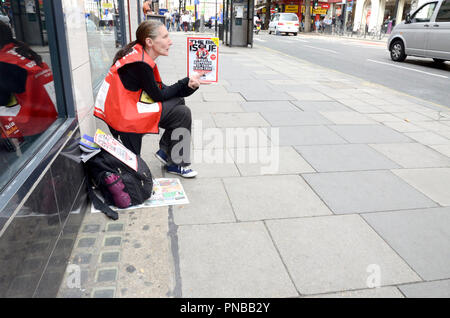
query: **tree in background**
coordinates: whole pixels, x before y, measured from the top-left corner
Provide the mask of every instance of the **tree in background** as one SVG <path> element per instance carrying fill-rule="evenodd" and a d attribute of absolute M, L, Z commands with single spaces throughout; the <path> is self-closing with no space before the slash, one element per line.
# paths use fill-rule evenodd
<path fill-rule="evenodd" d="M 311 2 L 310 0 L 306 0 L 305 2 L 304 23 L 304 32 L 311 32 Z"/>
<path fill-rule="evenodd" d="M 266 0 L 265 9 L 266 9 L 264 23 L 264 29 L 267 30 L 270 22 L 270 14 L 271 0 Z"/>

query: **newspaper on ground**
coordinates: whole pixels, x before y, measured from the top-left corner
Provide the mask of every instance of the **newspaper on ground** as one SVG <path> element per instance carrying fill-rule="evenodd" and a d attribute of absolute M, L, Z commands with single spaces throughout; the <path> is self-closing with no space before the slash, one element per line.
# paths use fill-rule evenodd
<path fill-rule="evenodd" d="M 158 179 L 153 179 L 153 193 L 150 199 L 144 202 L 143 204 L 129 207 L 125 209 L 120 209 L 114 206 L 110 206 L 110 208 L 116 211 L 119 210 L 129 210 L 142 208 L 155 207 L 174 205 L 178 205 L 189 204 L 189 201 L 182 185 L 179 179 L 175 178 L 162 178 Z M 91 205 L 91 213 L 102 212 L 99 210 L 95 209 L 93 205 Z"/>
<path fill-rule="evenodd" d="M 94 138 L 95 143 L 128 166 L 136 171 L 137 171 L 138 167 L 137 158 L 135 154 L 124 146 L 124 145 L 114 138 L 112 136 L 108 135 L 99 129 L 98 128 Z"/>
<path fill-rule="evenodd" d="M 188 77 L 193 73 L 197 72 L 203 74 L 200 79 L 206 82 L 212 82 L 210 83 L 218 82 L 218 69 L 219 47 L 219 38 L 194 37 L 187 37 L 187 56 L 188 66 L 187 75 Z"/>

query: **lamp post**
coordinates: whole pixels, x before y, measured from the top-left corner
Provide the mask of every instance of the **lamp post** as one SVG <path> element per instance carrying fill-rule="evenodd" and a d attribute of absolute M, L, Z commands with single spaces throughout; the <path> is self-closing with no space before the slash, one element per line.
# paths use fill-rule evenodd
<path fill-rule="evenodd" d="M 217 10 L 217 0 L 215 0 L 215 37 L 217 37 L 217 17 L 218 19 Z"/>

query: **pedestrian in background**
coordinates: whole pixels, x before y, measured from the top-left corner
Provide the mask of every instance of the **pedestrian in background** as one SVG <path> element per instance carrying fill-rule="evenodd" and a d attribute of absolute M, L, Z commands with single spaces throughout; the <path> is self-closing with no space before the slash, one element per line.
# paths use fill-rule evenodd
<path fill-rule="evenodd" d="M 119 138 L 123 145 L 136 154 L 140 156 L 143 136 L 149 133 L 158 135 L 160 126 L 164 131 L 159 143 L 160 148 L 155 155 L 165 166 L 168 172 L 187 178 L 195 177 L 197 172 L 189 168 L 190 162 L 191 126 L 192 122 L 191 111 L 185 104 L 184 98 L 194 93 L 200 85 L 207 84 L 199 79 L 202 74 L 196 73 L 182 79 L 170 86 L 163 84 L 155 60 L 160 56 L 169 56 L 169 47 L 173 44 L 166 28 L 160 21 L 150 20 L 141 23 L 136 32 L 136 40 L 117 52 L 112 65 L 98 94 L 93 114 L 107 123 L 111 133 L 115 138 Z M 176 128 L 178 134 L 171 135 Z"/>
<path fill-rule="evenodd" d="M 189 27 L 189 31 L 193 31 L 193 24 L 195 20 L 194 15 L 193 13 L 189 12 L 188 19 Z"/>
<path fill-rule="evenodd" d="M 144 19 L 147 20 L 147 15 L 150 14 L 151 10 L 151 4 L 149 0 L 145 0 L 147 1 L 144 1 L 143 5 L 143 9 Z"/>
<path fill-rule="evenodd" d="M 171 15 L 169 11 L 167 11 L 164 13 L 165 21 L 166 28 L 169 32 L 170 30 L 170 25 Z"/>
<path fill-rule="evenodd" d="M 187 32 L 189 23 L 189 16 L 187 12 L 185 11 L 182 16 L 181 19 L 184 32 Z"/>
<path fill-rule="evenodd" d="M 176 11 L 175 12 L 175 20 L 176 28 L 177 32 L 180 31 L 180 22 L 181 16 L 180 12 Z"/>

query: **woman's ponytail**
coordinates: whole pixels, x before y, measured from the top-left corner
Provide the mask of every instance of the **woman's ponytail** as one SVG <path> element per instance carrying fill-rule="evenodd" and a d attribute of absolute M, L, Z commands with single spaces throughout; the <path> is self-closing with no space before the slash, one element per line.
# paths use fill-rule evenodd
<path fill-rule="evenodd" d="M 130 43 L 126 46 L 117 52 L 113 60 L 113 65 L 119 60 L 132 51 L 132 47 L 137 44 L 142 45 L 145 49 L 145 42 L 147 38 L 155 39 L 158 35 L 158 28 L 164 25 L 160 21 L 156 20 L 148 20 L 141 23 L 138 27 L 136 31 L 136 40 Z"/>
<path fill-rule="evenodd" d="M 123 48 L 117 52 L 113 60 L 113 65 L 119 60 L 131 52 L 134 45 L 138 44 L 138 41 L 136 40 L 131 42 Z"/>

